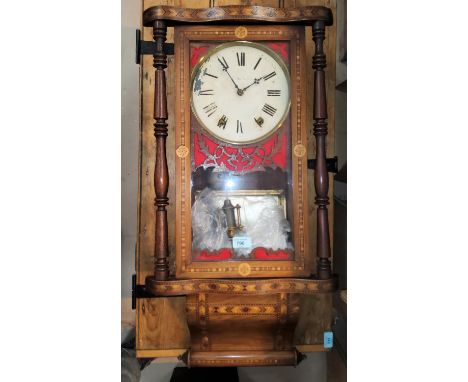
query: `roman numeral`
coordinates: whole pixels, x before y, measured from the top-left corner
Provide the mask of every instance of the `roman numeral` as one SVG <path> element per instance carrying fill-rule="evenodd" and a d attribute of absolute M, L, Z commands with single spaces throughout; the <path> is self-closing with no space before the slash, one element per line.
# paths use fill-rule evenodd
<path fill-rule="evenodd" d="M 276 74 L 276 72 L 273 72 L 263 77 L 264 80 L 267 80 L 275 76 Z"/>
<path fill-rule="evenodd" d="M 203 108 L 208 115 L 209 118 L 212 114 L 214 114 L 217 108 L 217 105 L 213 102 Z"/>
<path fill-rule="evenodd" d="M 262 59 L 262 57 L 260 57 L 254 67 L 254 71 L 256 69 Z"/>
<path fill-rule="evenodd" d="M 237 57 L 238 65 L 241 66 L 245 66 L 245 53 L 243 52 L 241 52 L 239 56 L 239 53 L 236 53 Z"/>
<path fill-rule="evenodd" d="M 281 94 L 281 90 L 267 90 L 267 95 L 270 96 L 280 96 Z"/>
<path fill-rule="evenodd" d="M 242 123 L 238 120 L 237 121 L 237 132 L 238 134 L 240 130 L 240 133 L 243 133 Z"/>
<path fill-rule="evenodd" d="M 257 123 L 259 127 L 263 127 L 262 126 L 264 122 L 264 119 L 261 117 L 257 117 L 259 118 L 254 118 L 255 122 Z"/>
<path fill-rule="evenodd" d="M 268 104 L 265 104 L 262 109 L 265 113 L 271 116 L 273 116 L 277 110 L 277 109 Z"/>
<path fill-rule="evenodd" d="M 225 129 L 228 119 L 227 118 L 224 114 L 219 120 L 217 124 L 218 127 L 223 127 L 221 128 Z"/>
<path fill-rule="evenodd" d="M 203 74 L 214 78 L 218 78 L 218 77 L 207 72 L 207 68 L 205 68 L 205 71 L 204 69 Z"/>
<path fill-rule="evenodd" d="M 222 66 L 223 70 L 227 70 L 229 67 L 229 66 L 226 61 L 224 57 L 223 56 L 221 61 L 219 58 L 217 58 L 220 63 Z"/>
<path fill-rule="evenodd" d="M 214 95 L 213 91 L 212 89 L 208 89 L 206 90 L 200 90 L 198 94 L 199 95 Z"/>

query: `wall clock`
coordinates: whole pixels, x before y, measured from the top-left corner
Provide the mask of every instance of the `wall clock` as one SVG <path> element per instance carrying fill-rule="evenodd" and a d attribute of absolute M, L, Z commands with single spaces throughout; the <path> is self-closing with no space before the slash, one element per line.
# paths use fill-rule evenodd
<path fill-rule="evenodd" d="M 146 10 L 143 17 L 144 25 L 152 27 L 155 42 L 154 65 L 156 69 L 154 110 L 156 146 L 155 187 L 156 220 L 155 273 L 146 279 L 146 293 L 161 298 L 186 295 L 186 319 L 190 334 L 190 348 L 183 358 L 190 366 L 259 365 L 296 364 L 301 358 L 294 346 L 293 334 L 300 312 L 300 296 L 304 294 L 330 293 L 335 287 L 330 264 L 330 245 L 327 210 L 328 179 L 325 154 L 327 124 L 323 43 L 326 26 L 332 23 L 331 11 L 326 7 L 276 8 L 253 6 L 232 6 L 197 9 L 156 6 Z M 315 48 L 313 63 L 315 83 L 313 113 L 316 144 L 314 177 L 317 212 L 316 253 L 309 251 L 308 199 L 313 191 L 308 188 L 307 111 L 305 79 L 308 71 L 305 55 L 305 28 L 312 25 Z M 169 180 L 166 150 L 167 125 L 166 70 L 167 65 L 166 36 L 168 26 L 174 27 L 174 56 L 175 102 L 171 106 L 175 111 L 175 176 Z M 168 225 L 175 224 L 175 271 L 170 275 Z M 169 183 L 175 188 L 175 221 L 168 221 L 166 208 Z"/>

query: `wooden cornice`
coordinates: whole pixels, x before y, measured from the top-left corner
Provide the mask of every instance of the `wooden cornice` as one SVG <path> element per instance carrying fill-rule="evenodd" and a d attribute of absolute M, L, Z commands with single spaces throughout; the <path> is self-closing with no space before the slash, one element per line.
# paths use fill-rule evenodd
<path fill-rule="evenodd" d="M 333 17 L 330 9 L 322 6 L 309 6 L 294 8 L 279 8 L 259 6 L 248 6 L 236 5 L 205 8 L 184 8 L 161 5 L 148 8 L 144 11 L 143 18 L 143 24 L 148 27 L 153 26 L 154 22 L 158 20 L 165 21 L 167 26 L 171 26 L 187 24 L 203 24 L 207 23 L 220 24 L 245 23 L 252 24 L 260 24 L 264 23 L 275 24 L 294 24 L 311 25 L 315 21 L 324 21 L 326 26 L 333 25 Z"/>

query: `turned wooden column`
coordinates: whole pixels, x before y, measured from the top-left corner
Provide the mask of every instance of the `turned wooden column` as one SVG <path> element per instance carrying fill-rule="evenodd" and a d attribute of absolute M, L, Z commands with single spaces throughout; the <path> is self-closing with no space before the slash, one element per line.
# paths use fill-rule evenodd
<path fill-rule="evenodd" d="M 165 69 L 167 66 L 167 57 L 164 51 L 164 44 L 166 40 L 167 27 L 164 21 L 156 20 L 153 25 L 153 38 L 156 44 L 156 52 L 153 56 L 153 65 L 156 69 L 155 76 L 154 117 L 155 121 L 154 126 L 154 132 L 156 140 L 156 150 L 154 179 L 156 216 L 155 235 L 155 276 L 156 280 L 167 280 L 169 276 L 168 255 L 168 227 L 166 206 L 168 205 L 168 199 L 167 197 L 169 182 L 168 168 L 166 154 L 166 139 L 168 132 L 166 120 L 168 119 L 167 106 Z"/>
<path fill-rule="evenodd" d="M 326 166 L 326 150 L 327 122 L 327 113 L 326 92 L 325 77 L 326 57 L 323 50 L 323 43 L 325 36 L 325 25 L 323 21 L 315 21 L 312 26 L 313 34 L 313 39 L 315 43 L 315 54 L 313 58 L 314 80 L 314 106 L 313 110 L 314 126 L 314 135 L 316 138 L 316 165 L 314 175 L 314 182 L 316 194 L 315 203 L 317 206 L 317 275 L 319 279 L 327 279 L 331 277 L 330 253 L 330 241 L 328 215 L 328 208 L 329 200 L 328 196 L 329 184 L 328 172 Z"/>

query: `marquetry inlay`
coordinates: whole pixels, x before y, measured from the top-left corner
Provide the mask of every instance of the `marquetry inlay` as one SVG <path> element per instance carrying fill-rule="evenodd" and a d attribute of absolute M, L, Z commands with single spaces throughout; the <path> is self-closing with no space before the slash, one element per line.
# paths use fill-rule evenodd
<path fill-rule="evenodd" d="M 261 295 L 275 293 L 288 293 L 311 294 L 323 292 L 333 291 L 336 285 L 334 279 L 323 280 L 309 279 L 275 279 L 255 280 L 247 279 L 243 280 L 219 279 L 195 279 L 185 280 L 157 281 L 151 277 L 146 280 L 146 287 L 152 294 L 161 296 L 188 295 L 201 293 L 212 294 L 210 293 L 221 294 L 250 295 Z"/>
<path fill-rule="evenodd" d="M 251 268 L 249 264 L 247 263 L 243 263 L 239 265 L 238 271 L 241 276 L 248 276 L 251 272 Z"/>
<path fill-rule="evenodd" d="M 240 39 L 242 39 L 246 37 L 248 33 L 247 28 L 240 26 L 235 29 L 235 36 Z"/>
<path fill-rule="evenodd" d="M 182 145 L 181 145 L 177 148 L 176 153 L 179 158 L 184 158 L 188 155 L 189 151 L 189 150 L 186 146 Z"/>
<path fill-rule="evenodd" d="M 304 145 L 300 144 L 299 144 L 294 147 L 294 154 L 298 157 L 300 158 L 304 156 L 306 152 L 306 149 Z"/>

